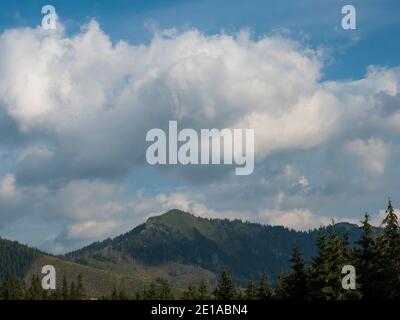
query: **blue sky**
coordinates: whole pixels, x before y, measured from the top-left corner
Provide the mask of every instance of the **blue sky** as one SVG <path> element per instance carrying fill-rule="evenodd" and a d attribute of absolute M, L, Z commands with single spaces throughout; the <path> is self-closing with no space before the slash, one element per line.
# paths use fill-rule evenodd
<path fill-rule="evenodd" d="M 329 222 L 331 218 L 356 222 L 366 210 L 374 215 L 374 222 L 379 223 L 387 196 L 398 197 L 399 167 L 400 81 L 399 2 L 395 0 L 325 0 L 235 1 L 231 0 L 129 1 L 1 1 L 0 9 L 0 235 L 58 253 L 128 230 L 148 217 L 176 206 L 202 216 L 238 218 L 265 223 L 280 224 L 303 230 Z M 195 128 L 216 127 L 254 126 L 256 130 L 256 170 L 251 177 L 236 177 L 229 168 L 179 167 L 151 167 L 144 161 L 145 147 L 144 134 L 151 127 L 164 127 L 171 119 L 178 119 L 181 125 Z M 46 4 L 54 4 L 64 30 L 51 33 L 41 31 L 41 7 Z M 357 30 L 341 29 L 341 7 L 346 4 L 353 4 L 357 11 Z M 176 30 L 166 35 L 163 30 Z"/>
<path fill-rule="evenodd" d="M 350 3 L 357 8 L 358 31 L 345 31 L 340 28 L 340 9 L 350 1 L 334 0 L 319 1 L 315 0 L 298 1 L 294 0 L 253 0 L 248 2 L 233 0 L 157 0 L 153 1 L 139 0 L 95 1 L 88 0 L 76 1 L 65 1 L 60 0 L 51 2 L 56 8 L 60 17 L 67 27 L 69 32 L 76 32 L 85 21 L 94 17 L 99 21 L 103 29 L 115 41 L 122 39 L 134 43 L 150 41 L 151 33 L 146 26 L 149 22 L 153 22 L 161 29 L 174 27 L 183 30 L 187 28 L 197 28 L 207 34 L 219 33 L 221 29 L 227 32 L 235 32 L 248 27 L 256 37 L 275 32 L 287 32 L 290 36 L 305 41 L 311 46 L 325 46 L 334 51 L 334 62 L 327 67 L 324 75 L 327 79 L 358 78 L 364 75 L 366 66 L 373 64 L 388 66 L 398 65 L 400 59 L 398 53 L 400 44 L 394 35 L 400 32 L 398 17 L 400 10 L 400 3 L 395 0 L 354 0 Z M 47 1 L 22 0 L 24 1 L 3 1 L 0 5 L 0 29 L 39 25 L 41 21 L 40 11 L 43 5 L 51 3 Z M 360 39 L 354 43 L 354 38 Z"/>

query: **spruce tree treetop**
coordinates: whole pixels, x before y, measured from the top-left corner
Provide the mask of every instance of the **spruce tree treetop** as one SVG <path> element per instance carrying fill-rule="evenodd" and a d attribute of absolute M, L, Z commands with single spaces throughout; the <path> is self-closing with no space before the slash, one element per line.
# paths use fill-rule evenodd
<path fill-rule="evenodd" d="M 219 279 L 216 287 L 214 291 L 215 298 L 218 300 L 232 300 L 237 298 L 237 291 L 228 269 L 224 266 L 221 271 Z"/>

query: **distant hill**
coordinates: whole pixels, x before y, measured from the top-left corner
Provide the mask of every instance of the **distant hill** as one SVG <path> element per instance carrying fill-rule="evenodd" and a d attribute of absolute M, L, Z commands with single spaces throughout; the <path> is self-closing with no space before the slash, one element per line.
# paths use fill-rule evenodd
<path fill-rule="evenodd" d="M 279 226 L 268 226 L 236 220 L 207 219 L 194 216 L 188 213 L 178 210 L 172 210 L 162 215 L 150 218 L 147 222 L 116 238 L 94 243 L 82 249 L 70 253 L 65 256 L 77 263 L 104 268 L 108 268 L 117 265 L 140 265 L 155 268 L 159 268 L 175 262 L 181 266 L 195 266 L 214 275 L 223 265 L 228 267 L 237 281 L 244 281 L 251 276 L 259 278 L 264 271 L 268 272 L 274 281 L 280 273 L 288 270 L 291 251 L 294 246 L 298 246 L 306 258 L 316 254 L 315 241 L 319 231 L 300 232 Z M 346 223 L 341 223 L 334 226 L 338 233 L 349 233 L 351 242 L 357 240 L 361 234 L 358 225 Z"/>
<path fill-rule="evenodd" d="M 75 263 L 61 257 L 52 256 L 38 250 L 16 242 L 0 238 L 0 282 L 4 280 L 7 276 L 14 275 L 24 280 L 28 284 L 34 274 L 41 274 L 41 270 L 44 265 L 52 265 L 56 268 L 57 274 L 57 283 L 60 287 L 64 274 L 69 281 L 76 281 L 79 274 L 83 275 L 83 283 L 87 291 L 89 297 L 98 297 L 109 294 L 114 287 L 123 287 L 130 293 L 134 293 L 139 289 L 144 287 L 144 282 L 137 277 L 132 276 L 128 277 L 115 272 L 93 268 Z"/>
<path fill-rule="evenodd" d="M 281 226 L 269 226 L 236 220 L 200 218 L 179 210 L 172 210 L 162 215 L 150 218 L 145 222 L 130 231 L 115 238 L 94 243 L 79 250 L 58 257 L 47 254 L 16 242 L 0 239 L 0 282 L 6 275 L 15 274 L 29 282 L 33 274 L 40 274 L 42 266 L 48 264 L 55 265 L 57 272 L 57 281 L 60 285 L 63 275 L 70 281 L 76 281 L 78 274 L 82 274 L 84 285 L 90 297 L 99 297 L 110 293 L 114 287 L 124 288 L 127 293 L 133 294 L 151 282 L 160 283 L 164 280 L 168 280 L 175 290 L 180 291 L 191 283 L 198 283 L 204 279 L 211 287 L 215 282 L 216 276 L 222 265 L 228 267 L 237 281 L 243 284 L 251 276 L 257 279 L 266 270 L 274 283 L 279 273 L 288 271 L 292 247 L 298 246 L 307 260 L 316 254 L 315 240 L 321 229 L 306 232 L 295 231 Z M 358 240 L 361 234 L 358 226 L 350 223 L 341 223 L 322 228 L 326 233 L 332 227 L 340 234 L 349 233 L 350 243 Z"/>

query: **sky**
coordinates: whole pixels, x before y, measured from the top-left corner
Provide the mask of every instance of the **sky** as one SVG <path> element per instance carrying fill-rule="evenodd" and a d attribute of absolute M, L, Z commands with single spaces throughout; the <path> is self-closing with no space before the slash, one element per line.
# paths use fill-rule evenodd
<path fill-rule="evenodd" d="M 127 231 L 151 217 L 176 207 L 202 217 L 239 219 L 306 230 L 335 221 L 359 222 L 367 211 L 378 226 L 381 222 L 388 196 L 392 198 L 396 207 L 400 203 L 399 190 L 400 75 L 399 2 L 395 0 L 325 0 L 235 1 L 231 0 L 107 1 L 41 1 L 26 0 L 0 2 L 0 236 L 32 245 L 53 253 L 62 253 Z M 153 128 L 167 128 L 169 120 L 177 120 L 179 128 L 251 128 L 255 130 L 255 170 L 250 176 L 235 176 L 232 166 L 151 166 L 146 161 L 146 132 Z M 41 9 L 46 3 L 55 6 L 58 17 L 56 30 L 43 30 Z M 343 30 L 341 7 L 351 3 L 356 9 L 356 30 Z"/>

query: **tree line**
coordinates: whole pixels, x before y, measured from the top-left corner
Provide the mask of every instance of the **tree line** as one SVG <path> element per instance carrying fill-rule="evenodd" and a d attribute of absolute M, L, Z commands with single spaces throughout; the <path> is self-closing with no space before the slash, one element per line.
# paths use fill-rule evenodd
<path fill-rule="evenodd" d="M 61 286 L 57 286 L 56 290 L 44 290 L 40 279 L 38 275 L 33 275 L 28 286 L 22 279 L 14 275 L 8 276 L 0 285 L 0 300 L 83 300 L 87 299 L 81 275 L 79 274 L 77 278 L 77 282 L 72 281 L 68 282 L 65 276 L 63 276 Z"/>
<path fill-rule="evenodd" d="M 316 241 L 317 253 L 310 261 L 306 261 L 297 247 L 293 249 L 292 256 L 290 260 L 291 268 L 289 272 L 278 277 L 275 286 L 271 285 L 268 274 L 264 273 L 258 282 L 253 279 L 249 279 L 246 287 L 238 287 L 226 267 L 222 267 L 215 287 L 211 290 L 205 282 L 195 285 L 191 284 L 182 292 L 172 289 L 168 281 L 164 280 L 157 284 L 153 283 L 130 297 L 123 288 L 114 288 L 110 294 L 102 297 L 103 299 L 122 300 L 132 299 L 153 300 L 185 299 L 190 300 L 238 300 L 242 299 L 257 300 L 346 300 L 354 299 L 377 300 L 400 299 L 400 230 L 397 216 L 390 198 L 379 233 L 373 231 L 369 215 L 365 214 L 361 229 L 361 238 L 353 244 L 349 244 L 349 238 L 347 234 L 341 236 L 335 231 L 334 222 L 327 232 L 321 230 Z M 33 276 L 29 287 L 26 287 L 23 281 L 14 276 L 6 278 L 0 286 L 0 299 L 57 299 L 74 300 L 87 299 L 80 274 L 76 283 L 68 283 L 64 276 L 60 289 L 49 292 L 43 290 L 38 276 Z M 356 274 L 356 288 L 345 290 L 342 286 L 342 268 L 345 264 L 355 266 Z"/>

